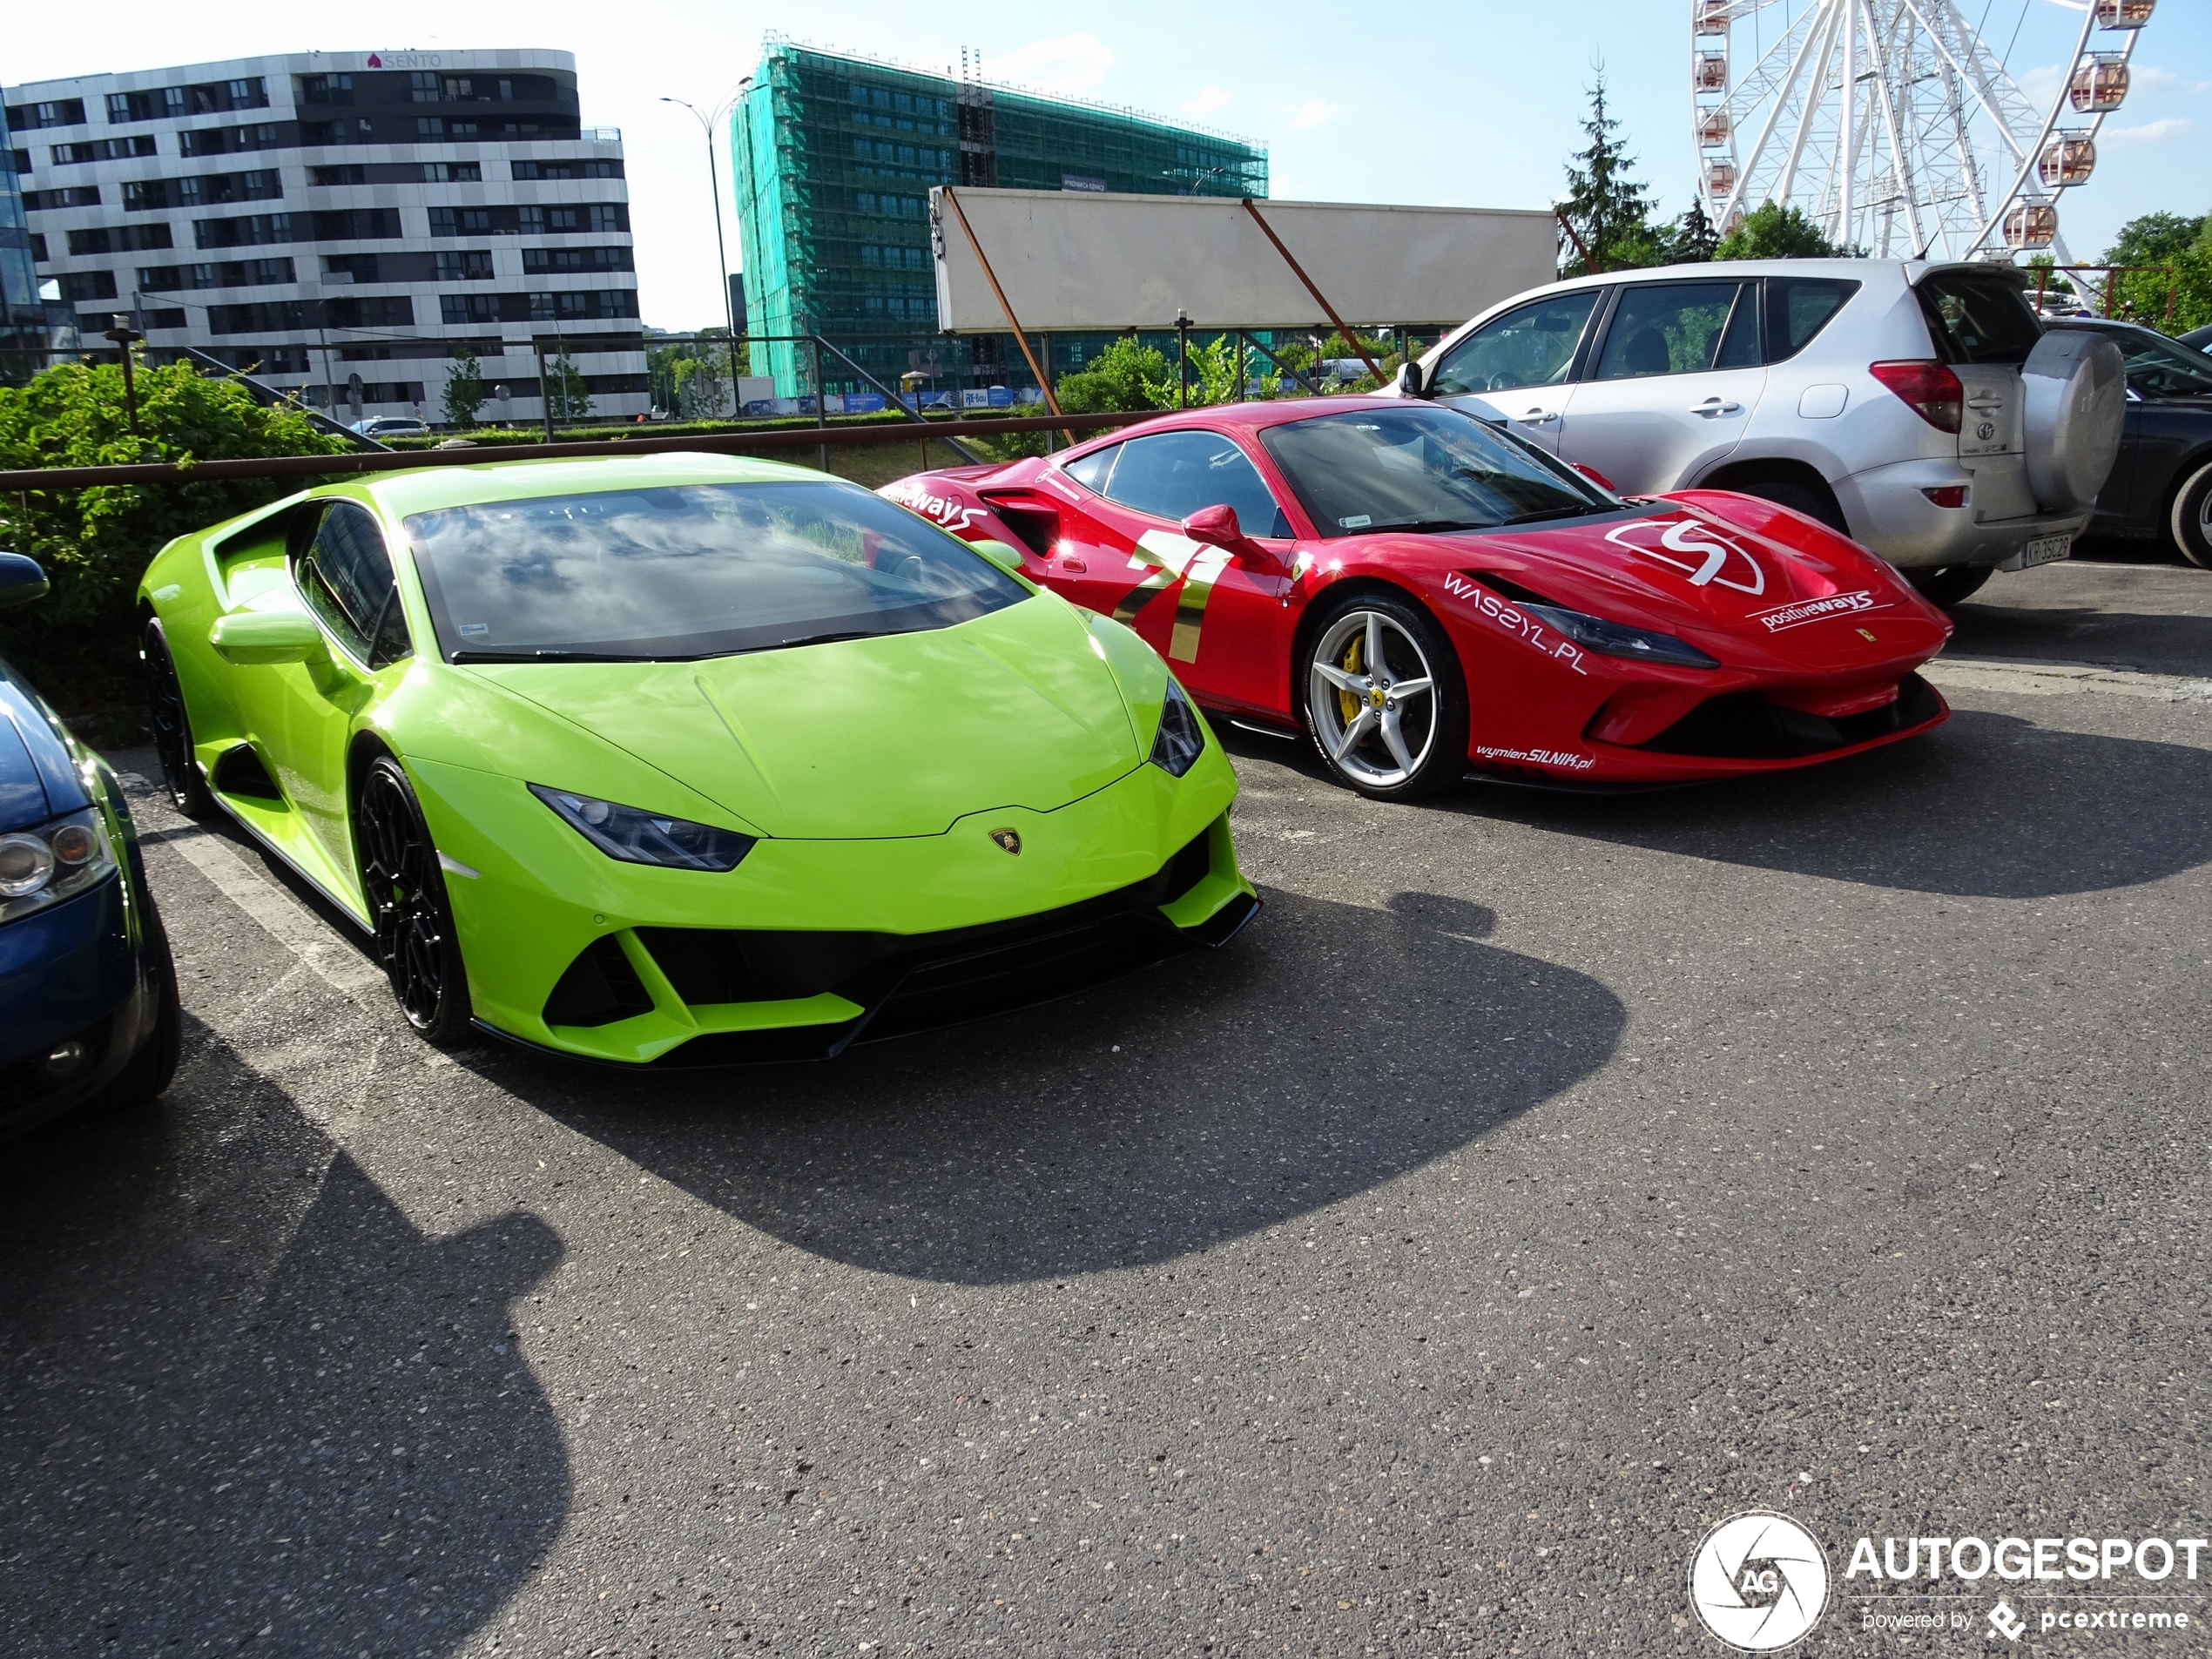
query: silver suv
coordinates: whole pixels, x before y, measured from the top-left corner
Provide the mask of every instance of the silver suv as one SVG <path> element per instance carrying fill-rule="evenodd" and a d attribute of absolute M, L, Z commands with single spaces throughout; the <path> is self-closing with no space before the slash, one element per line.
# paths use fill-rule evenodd
<path fill-rule="evenodd" d="M 1840 260 L 1748 261 L 1628 271 L 1579 279 L 1521 294 L 1476 317 L 1400 376 L 1399 393 L 1439 398 L 1512 427 L 1631 495 L 1711 487 L 1763 496 L 1829 523 L 1885 556 L 1937 603 L 1957 604 L 2000 569 L 2014 570 L 2065 556 L 2118 453 L 2126 393 L 2122 359 L 2083 334 L 2045 330 L 2010 273 L 1988 266 Z"/>

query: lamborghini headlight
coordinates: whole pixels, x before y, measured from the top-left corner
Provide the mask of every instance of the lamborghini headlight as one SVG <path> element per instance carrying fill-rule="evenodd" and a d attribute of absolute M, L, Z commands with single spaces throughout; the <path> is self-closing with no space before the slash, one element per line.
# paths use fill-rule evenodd
<path fill-rule="evenodd" d="M 1585 649 L 1602 655 L 1699 669 L 1718 668 L 1718 661 L 1686 641 L 1668 634 L 1635 628 L 1557 606 L 1520 602 L 1516 607 Z"/>
<path fill-rule="evenodd" d="M 89 889 L 118 867 L 106 829 L 97 810 L 88 809 L 33 829 L 0 835 L 0 922 L 12 921 Z"/>
<path fill-rule="evenodd" d="M 1197 711 L 1172 677 L 1167 684 L 1160 725 L 1148 760 L 1178 779 L 1188 772 L 1204 750 L 1205 731 Z"/>
<path fill-rule="evenodd" d="M 725 872 L 737 867 L 755 844 L 754 839 L 737 833 L 531 783 L 530 791 L 608 857 L 626 862 L 700 871 Z"/>

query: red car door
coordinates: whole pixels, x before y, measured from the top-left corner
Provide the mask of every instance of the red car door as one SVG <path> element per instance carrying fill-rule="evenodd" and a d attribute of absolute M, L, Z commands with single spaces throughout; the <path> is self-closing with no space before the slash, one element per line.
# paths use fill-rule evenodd
<path fill-rule="evenodd" d="M 1065 469 L 1081 499 L 1062 511 L 1062 538 L 1046 577 L 1051 585 L 1078 604 L 1127 623 L 1158 651 L 1199 701 L 1218 707 L 1282 714 L 1286 709 L 1287 593 L 1295 552 L 1291 522 L 1251 458 L 1233 439 L 1215 431 L 1183 428 L 1136 437 L 1083 456 Z M 1235 550 L 1192 539 L 1182 530 L 1182 521 L 1202 509 L 1232 508 L 1246 542 Z"/>

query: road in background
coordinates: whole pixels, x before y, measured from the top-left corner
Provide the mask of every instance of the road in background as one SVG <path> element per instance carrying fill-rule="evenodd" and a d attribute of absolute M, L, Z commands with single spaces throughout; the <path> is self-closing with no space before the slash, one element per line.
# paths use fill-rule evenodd
<path fill-rule="evenodd" d="M 1926 738 L 1791 778 L 1599 801 L 1474 786 L 1426 807 L 1372 805 L 1328 785 L 1292 745 L 1236 733 L 1239 844 L 1269 907 L 1238 945 L 1053 1007 L 812 1067 L 633 1077 L 485 1044 L 446 1059 L 413 1040 L 381 987 L 249 847 L 137 799 L 192 1022 L 177 1086 L 157 1110 L 56 1127 L 9 1148 L 0 1178 L 0 1609 L 11 1653 L 1277 1655 L 1703 1653 L 1683 1588 L 1690 1548 L 1713 1519 L 1754 1506 L 1797 1514 L 1843 1559 L 1856 1534 L 2200 1536 L 2208 1528 L 2204 989 L 2212 973 L 2212 705 L 2204 680 L 1937 666 L 1958 712 Z M 2158 612 L 2146 670 L 2212 673 L 2211 574 L 2062 567 L 1993 583 L 1961 637 L 2009 626 L 2018 657 L 2106 661 L 2065 633 L 2087 610 Z M 1860 1631 L 1861 1577 L 1802 1651 L 1886 1653 L 1907 1640 Z M 2044 615 L 2012 601 L 2043 589 L 2080 596 Z"/>

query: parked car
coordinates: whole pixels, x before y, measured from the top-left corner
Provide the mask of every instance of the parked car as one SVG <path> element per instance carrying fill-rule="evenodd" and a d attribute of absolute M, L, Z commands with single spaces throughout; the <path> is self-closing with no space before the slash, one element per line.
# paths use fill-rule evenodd
<path fill-rule="evenodd" d="M 2186 332 L 2178 337 L 2182 343 L 2202 352 L 2212 353 L 2212 324 Z"/>
<path fill-rule="evenodd" d="M 1340 783 L 1379 799 L 1421 797 L 1477 774 L 1551 786 L 1659 785 L 1800 766 L 1912 736 L 1947 717 L 1942 697 L 1915 671 L 1946 643 L 1951 624 L 1887 564 L 1816 521 L 1750 496 L 1703 490 L 1629 503 L 1508 429 L 1453 408 L 1357 396 L 1251 403 L 1164 415 L 1049 457 L 918 475 L 883 493 L 963 536 L 1015 543 L 1028 578 L 1133 628 L 1176 667 L 1202 705 L 1267 732 L 1310 738 Z"/>
<path fill-rule="evenodd" d="M 431 429 L 423 421 L 411 417 L 384 416 L 368 418 L 353 423 L 348 429 L 359 435 L 380 441 L 400 436 L 427 436 Z"/>
<path fill-rule="evenodd" d="M 79 1106 L 128 1103 L 153 1098 L 167 1087 L 179 1060 L 182 1010 L 167 941 L 151 895 L 123 790 L 105 760 L 78 740 L 24 679 L 0 660 L 0 1136 L 16 1133 Z M 31 603 L 46 593 L 46 578 L 34 560 L 0 553 L 0 609 Z"/>
<path fill-rule="evenodd" d="M 2118 357 L 2082 335 L 2049 339 L 2016 282 L 1987 265 L 1926 265 L 1858 260 L 1750 261 L 1620 272 L 1579 279 L 1521 294 L 1481 314 L 1436 346 L 1398 386 L 1501 417 L 1562 459 L 1592 467 L 1630 496 L 1707 487 L 1755 494 L 1816 518 L 1880 553 L 1939 604 L 1962 600 L 1998 569 L 2018 569 L 2065 556 L 2118 452 L 2123 392 Z"/>
<path fill-rule="evenodd" d="M 2128 392 L 2123 442 L 2117 464 L 2097 499 L 2093 529 L 2119 538 L 2161 538 L 2195 565 L 2212 569 L 2212 358 L 2141 324 L 2077 318 L 2052 327 L 2084 332 L 2114 343 L 2125 357 Z"/>
<path fill-rule="evenodd" d="M 1231 936 L 1258 908 L 1229 836 L 1236 776 L 1166 668 L 1127 631 L 1083 616 L 969 547 L 852 484 L 773 462 L 678 455 L 402 472 L 319 489 L 170 543 L 153 561 L 139 594 L 164 778 L 180 811 L 228 813 L 370 934 L 406 1017 L 426 1040 L 450 1043 L 475 1026 L 529 1045 L 628 1065 L 826 1057 L 853 1043 L 1017 1008 Z"/>

